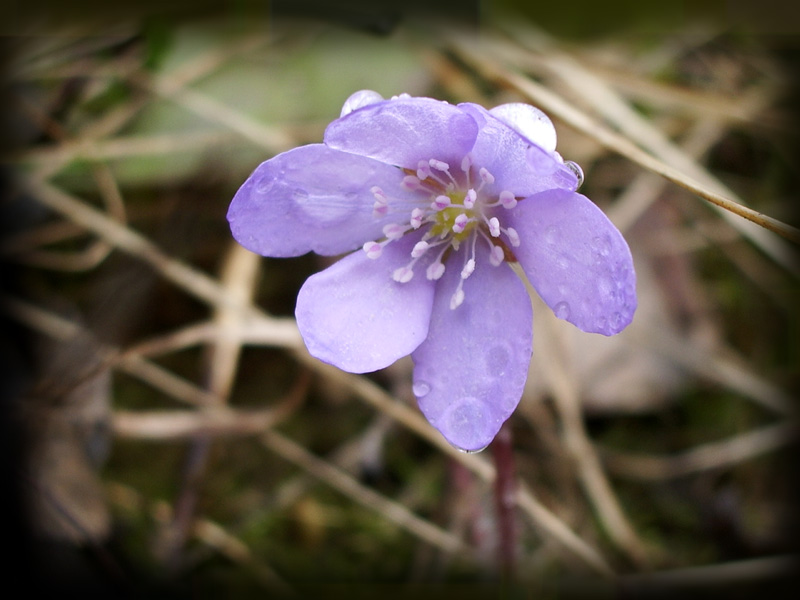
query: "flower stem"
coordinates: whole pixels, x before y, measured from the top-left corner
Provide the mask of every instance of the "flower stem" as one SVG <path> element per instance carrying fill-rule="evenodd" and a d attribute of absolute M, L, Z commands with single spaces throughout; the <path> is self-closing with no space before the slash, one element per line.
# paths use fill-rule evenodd
<path fill-rule="evenodd" d="M 512 448 L 512 437 L 510 428 L 506 422 L 501 428 L 491 445 L 496 472 L 494 483 L 494 494 L 498 533 L 498 557 L 499 571 L 505 579 L 512 579 L 515 571 L 516 555 L 516 521 L 515 514 L 516 472 Z"/>

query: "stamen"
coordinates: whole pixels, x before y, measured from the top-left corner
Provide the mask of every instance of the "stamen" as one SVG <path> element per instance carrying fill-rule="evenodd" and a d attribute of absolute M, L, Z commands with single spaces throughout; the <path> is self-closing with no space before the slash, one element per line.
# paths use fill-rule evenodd
<path fill-rule="evenodd" d="M 439 258 L 436 261 L 428 266 L 426 270 L 426 276 L 428 280 L 436 280 L 440 279 L 443 275 L 445 271 L 445 266 Z"/>
<path fill-rule="evenodd" d="M 462 287 L 463 280 L 464 279 L 460 280 L 457 288 L 455 292 L 451 298 L 450 305 L 450 309 L 453 310 L 462 304 L 464 300 L 465 294 Z"/>
<path fill-rule="evenodd" d="M 470 188 L 465 196 L 463 204 L 466 209 L 472 209 L 474 206 L 477 199 L 477 193 L 474 189 Z"/>
<path fill-rule="evenodd" d="M 517 231 L 513 228 L 509 227 L 509 228 L 503 230 L 508 237 L 510 242 L 513 247 L 519 247 L 520 243 L 520 239 Z"/>
<path fill-rule="evenodd" d="M 450 166 L 448 163 L 434 159 L 430 159 L 429 163 L 431 167 L 446 174 L 452 183 L 446 187 L 451 188 L 456 187 L 458 184 L 450 172 Z"/>
<path fill-rule="evenodd" d="M 452 231 L 456 233 L 462 233 L 466 227 L 470 219 L 465 213 L 460 213 L 455 219 L 452 227 Z"/>
<path fill-rule="evenodd" d="M 388 208 L 389 208 L 387 204 L 376 201 L 373 205 L 373 217 L 377 217 L 376 218 L 385 216 L 388 212 Z"/>
<path fill-rule="evenodd" d="M 427 179 L 427 178 L 431 176 L 431 169 L 429 163 L 425 161 L 419 161 L 416 173 L 419 180 L 423 181 Z"/>
<path fill-rule="evenodd" d="M 489 231 L 492 237 L 498 237 L 501 232 L 499 221 L 497 217 L 493 217 L 488 220 Z"/>
<path fill-rule="evenodd" d="M 428 250 L 430 246 L 425 240 L 417 242 L 411 252 L 411 256 L 414 258 L 418 258 L 422 256 Z"/>
<path fill-rule="evenodd" d="M 462 158 L 461 165 L 461 170 L 466 173 L 469 172 L 473 164 L 472 156 L 468 153 Z"/>
<path fill-rule="evenodd" d="M 365 243 L 362 247 L 368 258 L 372 259 L 376 259 L 380 257 L 382 253 L 383 248 L 383 244 L 373 241 Z"/>
<path fill-rule="evenodd" d="M 494 183 L 495 179 L 494 177 L 487 169 L 482 167 L 479 171 L 479 174 L 483 182 L 490 185 Z"/>
<path fill-rule="evenodd" d="M 466 262 L 460 274 L 462 279 L 466 279 L 474 272 L 475 268 L 475 260 L 471 258 L 466 261 Z"/>
<path fill-rule="evenodd" d="M 395 270 L 392 275 L 393 279 L 399 283 L 406 283 L 410 281 L 413 277 L 414 273 L 410 266 L 404 266 Z"/>
<path fill-rule="evenodd" d="M 433 208 L 437 210 L 442 210 L 446 208 L 451 205 L 451 201 L 449 197 L 444 195 L 438 195 L 435 199 L 431 206 Z"/>
<path fill-rule="evenodd" d="M 408 191 L 419 191 L 424 187 L 418 177 L 411 175 L 409 175 L 404 177 L 401 183 L 402 188 Z"/>
<path fill-rule="evenodd" d="M 424 210 L 420 208 L 414 208 L 411 213 L 410 222 L 411 225 L 414 229 L 418 229 L 422 225 L 425 214 Z"/>
<path fill-rule="evenodd" d="M 518 203 L 512 192 L 505 190 L 500 193 L 499 197 L 499 201 L 502 206 L 506 209 L 511 209 L 515 207 Z"/>
<path fill-rule="evenodd" d="M 504 252 L 501 246 L 492 245 L 489 258 L 490 262 L 493 266 L 498 266 L 503 263 L 504 257 Z"/>
<path fill-rule="evenodd" d="M 384 235 L 391 240 L 396 240 L 401 238 L 409 229 L 403 225 L 394 223 L 385 225 L 382 230 Z"/>

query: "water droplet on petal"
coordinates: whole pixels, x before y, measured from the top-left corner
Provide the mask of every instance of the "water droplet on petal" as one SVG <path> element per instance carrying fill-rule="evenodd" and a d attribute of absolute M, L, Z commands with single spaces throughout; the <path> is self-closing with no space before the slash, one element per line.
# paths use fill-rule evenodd
<path fill-rule="evenodd" d="M 431 386 L 427 383 L 423 381 L 418 381 L 413 383 L 412 389 L 413 393 L 417 398 L 421 398 L 427 395 L 431 391 Z"/>
<path fill-rule="evenodd" d="M 592 239 L 592 248 L 596 257 L 607 257 L 611 252 L 611 239 L 607 236 L 599 236 Z"/>
<path fill-rule="evenodd" d="M 564 320 L 568 319 L 570 315 L 570 307 L 568 303 L 563 300 L 555 305 L 554 312 L 557 318 Z"/>
<path fill-rule="evenodd" d="M 508 348 L 502 345 L 498 345 L 491 348 L 486 355 L 486 364 L 490 373 L 495 376 L 502 376 L 505 372 L 509 363 L 511 354 Z"/>
<path fill-rule="evenodd" d="M 485 450 L 488 446 L 488 445 L 483 447 L 483 448 L 472 450 L 468 450 L 454 445 L 455 448 L 459 451 L 465 454 L 476 454 L 481 452 Z"/>
<path fill-rule="evenodd" d="M 573 173 L 577 179 L 577 183 L 576 190 L 580 188 L 584 181 L 584 174 L 582 168 L 576 163 L 572 161 L 565 161 L 564 165 L 568 167 Z"/>

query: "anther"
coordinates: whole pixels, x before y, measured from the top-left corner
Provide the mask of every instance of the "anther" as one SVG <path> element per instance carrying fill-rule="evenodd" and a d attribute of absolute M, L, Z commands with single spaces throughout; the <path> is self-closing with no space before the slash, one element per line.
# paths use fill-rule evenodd
<path fill-rule="evenodd" d="M 518 203 L 512 192 L 505 190 L 500 193 L 499 197 L 499 201 L 502 206 L 507 209 L 511 209 L 515 207 Z"/>
<path fill-rule="evenodd" d="M 412 269 L 408 266 L 404 266 L 395 270 L 392 275 L 393 279 L 399 283 L 406 283 L 412 279 L 414 274 Z"/>
<path fill-rule="evenodd" d="M 426 270 L 426 276 L 428 280 L 436 280 L 440 279 L 443 275 L 445 271 L 445 266 L 439 259 L 437 261 L 429 265 Z"/>
<path fill-rule="evenodd" d="M 398 224 L 387 224 L 382 229 L 383 233 L 387 238 L 391 240 L 395 240 L 400 239 L 407 230 L 405 226 Z"/>
<path fill-rule="evenodd" d="M 461 286 L 461 284 L 459 281 L 459 285 L 456 291 L 451 298 L 450 305 L 450 309 L 453 310 L 462 304 L 464 300 L 465 294 Z"/>
<path fill-rule="evenodd" d="M 372 241 L 365 243 L 362 247 L 368 258 L 372 259 L 376 259 L 380 257 L 382 253 L 383 248 L 382 244 Z"/>
<path fill-rule="evenodd" d="M 503 262 L 504 258 L 504 252 L 501 246 L 492 245 L 489 258 L 490 262 L 493 266 L 499 266 Z"/>
<path fill-rule="evenodd" d="M 501 232 L 499 221 L 497 217 L 493 217 L 488 220 L 489 231 L 492 237 L 498 237 Z"/>
<path fill-rule="evenodd" d="M 504 230 L 509 239 L 510 242 L 513 247 L 519 247 L 520 243 L 520 239 L 517 231 L 513 228 L 510 227 Z"/>
<path fill-rule="evenodd" d="M 464 200 L 463 204 L 466 209 L 472 209 L 477 201 L 477 192 L 473 189 L 469 189 L 466 194 Z"/>
<path fill-rule="evenodd" d="M 483 182 L 489 184 L 493 184 L 495 180 L 494 176 L 485 168 L 483 167 L 479 170 L 479 174 Z"/>
<path fill-rule="evenodd" d="M 414 208 L 411 213 L 410 220 L 410 224 L 414 229 L 418 229 L 422 224 L 425 211 L 420 208 Z"/>
<path fill-rule="evenodd" d="M 401 183 L 402 188 L 408 191 L 417 191 L 423 188 L 423 187 L 419 178 L 413 175 L 409 175 L 404 177 Z"/>
<path fill-rule="evenodd" d="M 461 272 L 461 279 L 466 279 L 474 272 L 475 268 L 475 259 L 470 258 L 465 264 Z"/>
<path fill-rule="evenodd" d="M 450 206 L 451 202 L 450 197 L 443 195 L 438 195 L 435 199 L 431 206 L 437 210 L 442 210 Z"/>
<path fill-rule="evenodd" d="M 434 159 L 430 159 L 429 162 L 430 167 L 440 171 L 445 172 L 449 171 L 450 167 L 448 163 Z"/>
<path fill-rule="evenodd" d="M 430 245 L 425 241 L 419 241 L 414 247 L 411 252 L 411 256 L 414 258 L 419 258 L 429 249 Z"/>
<path fill-rule="evenodd" d="M 431 171 L 429 163 L 425 161 L 419 161 L 416 173 L 419 180 L 423 181 L 431 175 Z"/>
<path fill-rule="evenodd" d="M 452 228 L 453 232 L 458 233 L 462 233 L 466 227 L 469 221 L 469 217 L 464 213 L 460 213 L 455 219 Z"/>

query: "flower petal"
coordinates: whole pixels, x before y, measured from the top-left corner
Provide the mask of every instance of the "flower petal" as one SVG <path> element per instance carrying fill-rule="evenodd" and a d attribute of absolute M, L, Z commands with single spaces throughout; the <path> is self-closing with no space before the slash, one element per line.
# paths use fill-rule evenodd
<path fill-rule="evenodd" d="M 451 104 L 428 98 L 414 98 L 408 97 L 375 103 L 356 110 L 332 122 L 325 131 L 324 142 L 332 148 L 372 158 L 388 164 L 416 170 L 419 161 L 435 159 L 458 165 L 474 143 L 478 130 L 477 125 L 471 117 Z"/>
<path fill-rule="evenodd" d="M 530 281 L 542 298 L 559 318 L 569 321 L 584 331 L 612 335 L 619 332 L 630 323 L 637 305 L 635 286 L 635 274 L 630 250 L 622 235 L 597 206 L 583 195 L 563 190 L 553 190 L 524 199 L 508 214 L 506 223 L 518 231 L 521 242 L 514 252 Z"/>
<path fill-rule="evenodd" d="M 367 241 L 382 237 L 382 227 L 393 220 L 392 211 L 387 211 L 388 217 L 378 218 L 373 217 L 374 196 L 370 190 L 375 185 L 390 190 L 389 207 L 395 202 L 415 199 L 414 193 L 403 190 L 399 185 L 404 174 L 398 169 L 370 159 L 330 149 L 321 144 L 312 144 L 287 151 L 259 165 L 234 196 L 227 215 L 234 238 L 247 249 L 265 256 L 278 257 L 298 256 L 311 251 L 324 255 L 337 255 L 354 249 Z"/>
<path fill-rule="evenodd" d="M 475 164 L 486 168 L 494 175 L 495 180 L 493 192 L 497 194 L 506 189 L 521 198 L 546 190 L 558 188 L 572 191 L 577 188 L 578 182 L 575 175 L 556 155 L 542 148 L 477 104 L 465 103 L 458 106 L 470 114 L 481 127 L 471 153 Z"/>
<path fill-rule="evenodd" d="M 420 273 L 406 283 L 398 283 L 391 278 L 394 270 L 409 263 L 411 250 L 422 235 L 412 234 L 387 245 L 379 259 L 369 259 L 364 252 L 355 252 L 307 280 L 298 294 L 296 313 L 298 327 L 310 353 L 317 358 L 348 372 L 361 373 L 378 370 L 411 353 L 427 336 L 435 285 Z"/>
<path fill-rule="evenodd" d="M 532 313 L 530 300 L 523 284 L 507 265 L 491 266 L 488 260 L 488 253 L 479 249 L 475 271 L 464 282 L 464 301 L 455 309 L 450 308 L 451 298 L 460 280 L 464 249 L 449 258 L 445 273 L 437 286 L 428 338 L 411 354 L 415 364 L 413 388 L 421 410 L 429 421 L 453 445 L 466 451 L 477 451 L 487 446 L 516 407 L 521 397 L 530 362 L 532 338 Z"/>

